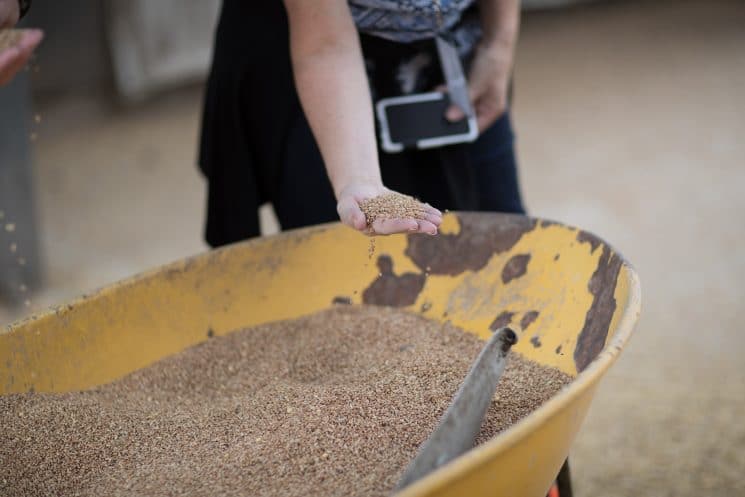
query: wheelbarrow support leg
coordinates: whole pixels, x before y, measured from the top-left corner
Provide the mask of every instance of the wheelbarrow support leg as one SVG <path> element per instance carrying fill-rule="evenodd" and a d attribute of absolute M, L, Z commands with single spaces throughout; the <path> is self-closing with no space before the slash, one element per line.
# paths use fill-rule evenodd
<path fill-rule="evenodd" d="M 571 478 L 568 459 L 566 459 L 563 464 L 557 477 L 556 481 L 559 493 L 559 497 L 572 497 L 573 495 L 571 482 Z"/>

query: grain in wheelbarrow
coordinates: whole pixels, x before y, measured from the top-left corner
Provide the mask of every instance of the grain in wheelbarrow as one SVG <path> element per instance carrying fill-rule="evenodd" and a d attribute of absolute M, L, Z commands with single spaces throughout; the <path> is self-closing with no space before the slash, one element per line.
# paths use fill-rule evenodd
<path fill-rule="evenodd" d="M 0 495 L 39 496 L 43 495 L 196 496 L 382 496 L 388 494 L 423 440 L 430 434 L 484 343 L 452 326 L 389 308 L 339 306 L 304 318 L 269 324 L 211 339 L 106 386 L 79 393 L 61 394 L 28 394 L 0 397 Z M 484 441 L 534 410 L 570 380 L 568 376 L 512 354 L 479 440 Z"/>

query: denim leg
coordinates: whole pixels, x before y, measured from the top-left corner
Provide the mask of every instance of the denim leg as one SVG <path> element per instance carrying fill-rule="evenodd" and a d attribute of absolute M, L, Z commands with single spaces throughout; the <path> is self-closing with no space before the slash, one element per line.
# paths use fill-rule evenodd
<path fill-rule="evenodd" d="M 492 211 L 524 214 L 525 210 L 521 199 L 514 146 L 514 137 L 508 110 L 471 145 L 471 158 L 479 196 L 478 207 L 480 211 Z"/>

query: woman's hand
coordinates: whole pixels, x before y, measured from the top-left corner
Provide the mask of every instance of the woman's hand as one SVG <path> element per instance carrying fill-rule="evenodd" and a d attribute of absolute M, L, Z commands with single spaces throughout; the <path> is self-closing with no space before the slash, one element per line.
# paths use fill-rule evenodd
<path fill-rule="evenodd" d="M 506 109 L 508 88 L 512 69 L 513 53 L 512 47 L 505 44 L 493 44 L 491 45 L 480 45 L 477 49 L 469 75 L 469 95 L 475 111 L 479 130 L 480 133 L 489 128 Z M 446 112 L 446 118 L 451 121 L 459 121 L 465 117 L 463 111 L 458 107 L 452 104 Z"/>
<path fill-rule="evenodd" d="M 348 226 L 369 235 L 388 235 L 398 233 L 424 233 L 433 235 L 437 234 L 437 230 L 442 221 L 442 213 L 437 209 L 425 204 L 425 219 L 386 219 L 373 221 L 372 226 L 368 227 L 365 216 L 358 204 L 362 201 L 392 192 L 381 184 L 373 182 L 359 182 L 348 185 L 339 192 L 338 197 L 337 211 L 342 222 Z"/>
<path fill-rule="evenodd" d="M 12 46 L 3 50 L 0 48 L 0 86 L 3 86 L 11 81 L 14 76 L 24 67 L 30 58 L 34 50 L 39 44 L 43 37 L 43 32 L 39 30 L 21 30 L 20 39 Z M 17 0 L 0 0 L 0 29 L 12 28 L 18 22 L 19 16 L 19 5 Z"/>
<path fill-rule="evenodd" d="M 14 46 L 0 51 L 0 87 L 9 83 L 17 73 L 23 69 L 32 55 L 35 49 L 43 39 L 43 32 L 40 30 L 23 30 L 20 39 Z"/>
<path fill-rule="evenodd" d="M 476 114 L 479 132 L 488 129 L 506 109 L 508 89 L 513 66 L 514 54 L 520 24 L 520 0 L 479 0 L 479 5 L 483 34 L 483 38 L 476 51 L 469 74 L 469 95 Z M 451 106 L 446 112 L 446 119 L 457 122 L 464 117 L 463 111 L 456 106 Z"/>

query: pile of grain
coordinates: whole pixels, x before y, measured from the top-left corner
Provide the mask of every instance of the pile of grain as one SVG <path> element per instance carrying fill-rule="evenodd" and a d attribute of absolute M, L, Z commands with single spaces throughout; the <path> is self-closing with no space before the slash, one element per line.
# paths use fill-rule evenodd
<path fill-rule="evenodd" d="M 394 219 L 426 219 L 426 208 L 424 204 L 412 197 L 394 192 L 364 200 L 359 203 L 360 207 L 366 218 L 367 226 L 372 226 L 372 223 L 377 220 Z"/>
<path fill-rule="evenodd" d="M 304 318 L 261 326 L 212 339 L 130 375 L 117 382 L 85 392 L 60 395 L 30 394 L 0 397 L 0 495 L 159 496 L 200 495 L 249 496 L 382 496 L 388 493 L 420 445 L 431 432 L 484 343 L 452 327 L 393 309 L 342 306 Z M 529 413 L 569 381 L 569 376 L 525 360 L 513 353 L 481 434 L 482 441 Z"/>

